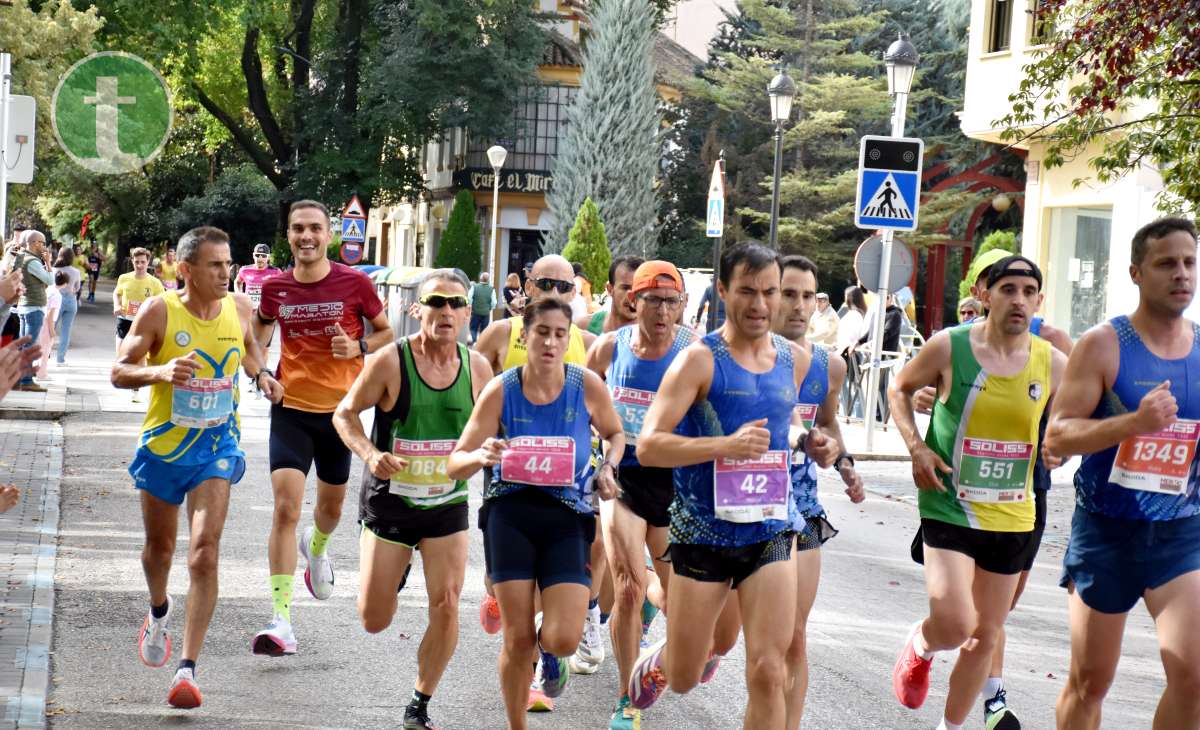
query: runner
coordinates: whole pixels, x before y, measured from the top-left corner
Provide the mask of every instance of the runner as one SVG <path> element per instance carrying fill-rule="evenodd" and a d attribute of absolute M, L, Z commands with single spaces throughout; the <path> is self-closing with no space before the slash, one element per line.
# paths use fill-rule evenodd
<path fill-rule="evenodd" d="M 952 676 L 941 726 L 950 730 L 961 727 L 983 686 L 1022 572 L 1039 544 L 1032 487 L 1039 422 L 1065 368 L 1065 357 L 1046 342 L 1029 334 L 1029 322 L 1042 300 L 1040 271 L 1032 261 L 1012 254 L 992 264 L 980 302 L 992 312 L 986 320 L 938 332 L 896 376 L 890 392 L 892 414 L 910 452 L 921 517 L 921 559 L 924 563 L 931 615 L 913 626 L 893 671 L 893 690 L 904 706 L 919 709 L 928 694 L 932 653 L 962 647 Z M 926 385 L 940 385 L 928 433 L 922 442 L 914 421 L 912 395 Z M 989 727 L 1013 727 L 1016 718 L 1006 715 L 989 718 Z"/>
<path fill-rule="evenodd" d="M 1194 630 L 1200 608 L 1200 497 L 1195 452 L 1200 426 L 1200 397 L 1191 396 L 1192 379 L 1200 367 L 1200 328 L 1183 314 L 1194 298 L 1196 279 L 1196 229 L 1191 221 L 1168 217 L 1142 227 L 1132 239 L 1130 274 L 1140 292 L 1137 310 L 1091 328 L 1076 344 L 1048 430 L 1047 449 L 1059 455 L 1083 454 L 1083 461 L 1075 476 L 1076 504 L 1061 584 L 1070 591 L 1071 671 L 1056 705 L 1058 728 L 1100 728 L 1102 703 L 1115 676 L 1127 614 L 1141 597 L 1155 621 L 1167 683 L 1157 706 L 1153 728 L 1200 728 L 1200 635 Z"/>
<path fill-rule="evenodd" d="M 90 303 L 95 303 L 95 294 L 101 265 L 107 259 L 100 251 L 97 246 L 93 243 L 90 248 L 87 257 L 88 289 L 88 297 L 87 301 Z"/>
<path fill-rule="evenodd" d="M 795 343 L 813 359 L 799 391 L 797 410 L 805 428 L 820 427 L 837 442 L 840 451 L 833 464 L 846 487 L 846 493 L 854 504 L 866 499 L 862 479 L 856 472 L 854 460 L 845 447 L 837 420 L 839 395 L 846 373 L 846 363 L 840 358 L 831 358 L 828 350 L 807 341 L 806 337 L 811 320 L 817 310 L 818 296 L 817 267 L 809 258 L 793 255 L 782 258 L 781 307 L 773 329 L 776 333 Z M 793 462 L 791 474 L 795 514 L 791 528 L 796 532 L 798 553 L 796 561 L 797 595 L 796 619 L 792 642 L 786 656 L 788 672 L 787 691 L 787 729 L 794 730 L 800 726 L 808 683 L 808 668 L 806 635 L 807 621 L 816 598 L 821 565 L 820 546 L 838 533 L 827 520 L 817 494 L 817 463 L 805 456 Z"/>
<path fill-rule="evenodd" d="M 606 332 L 610 332 L 635 322 L 637 318 L 634 307 L 628 296 L 633 284 L 634 274 L 637 269 L 645 260 L 641 257 L 629 255 L 614 258 L 609 266 L 608 280 L 605 289 L 609 305 L 608 309 L 597 311 L 591 314 L 579 317 L 574 321 L 577 327 L 598 336 Z"/>
<path fill-rule="evenodd" d="M 141 305 L 152 297 L 160 295 L 165 291 L 160 281 L 149 274 L 150 252 L 144 248 L 132 248 L 130 254 L 134 270 L 119 276 L 113 294 L 113 312 L 117 319 L 116 328 L 116 350 L 120 353 L 123 340 L 129 332 L 135 317 Z M 131 401 L 137 403 L 141 402 L 140 391 L 136 386 L 131 389 Z"/>
<path fill-rule="evenodd" d="M 178 288 L 178 269 L 176 259 L 176 249 L 168 247 L 165 254 L 164 258 L 159 267 L 158 276 L 165 290 L 174 290 Z"/>
<path fill-rule="evenodd" d="M 244 266 L 239 269 L 235 283 L 237 290 L 247 294 L 256 307 L 260 304 L 263 282 L 282 273 L 281 270 L 269 264 L 271 252 L 269 245 L 260 243 L 255 246 L 253 252 L 253 266 Z"/>
<path fill-rule="evenodd" d="M 530 684 L 536 664 L 541 664 L 544 694 L 552 698 L 561 695 L 570 673 L 566 657 L 575 651 L 582 636 L 589 595 L 588 545 L 594 540 L 593 484 L 605 501 L 615 496 L 619 461 L 624 452 L 624 433 L 601 378 L 581 366 L 564 363 L 572 328 L 569 304 L 545 297 L 526 306 L 524 316 L 529 362 L 505 372 L 486 386 L 450 458 L 448 477 L 464 481 L 485 466 L 497 467 L 494 479 L 486 488 L 480 524 L 483 529 L 487 570 L 500 606 L 504 639 L 499 665 L 508 725 L 515 730 L 525 728 Z M 593 473 L 590 444 L 592 426 L 607 446 L 600 467 Z M 535 599 L 540 590 L 542 612 L 535 616 Z"/>
<path fill-rule="evenodd" d="M 713 665 L 712 636 L 730 589 L 735 589 L 746 624 L 748 701 L 743 726 L 758 729 L 783 728 L 785 719 L 785 655 L 792 637 L 796 602 L 795 565 L 789 519 L 793 506 L 789 497 L 789 449 L 805 450 L 825 466 L 833 463 L 839 445 L 815 427 L 810 433 L 792 424 L 798 388 L 808 371 L 809 355 L 769 330 L 779 308 L 781 275 L 776 252 L 759 244 L 746 241 L 726 249 L 721 255 L 718 294 L 726 304 L 726 323 L 686 349 L 672 362 L 646 415 L 635 452 L 641 466 L 674 468 L 675 495 L 670 510 L 670 612 L 666 639 L 655 644 L 635 662 L 627 691 L 634 707 L 647 709 L 667 688 L 683 693 L 693 688 Z"/>
<path fill-rule="evenodd" d="M 611 730 L 631 730 L 640 726 L 640 711 L 631 706 L 626 690 L 647 617 L 654 617 L 646 608 L 648 579 L 644 555 L 648 546 L 661 584 L 659 602 L 663 602 L 671 567 L 666 561 L 669 506 L 675 492 L 670 469 L 642 467 L 636 458 L 635 447 L 645 413 L 674 357 L 694 341 L 694 331 L 674 324 L 683 303 L 684 280 L 674 265 L 665 261 L 649 261 L 637 266 L 627 296 L 634 304 L 636 324 L 602 335 L 589 350 L 588 367 L 605 378 L 624 428 L 626 446 L 618 482 L 618 498 L 600 504 L 604 545 L 617 595 L 609 622 L 618 668 L 618 700 L 610 721 Z M 626 309 L 626 301 L 612 300 L 612 311 Z"/>
<path fill-rule="evenodd" d="M 404 730 L 432 729 L 427 706 L 458 643 L 458 605 L 464 579 L 468 547 L 467 481 L 448 481 L 445 462 L 456 438 L 462 434 L 478 394 L 493 375 L 485 359 L 456 341 L 467 320 L 469 282 L 454 268 L 430 271 L 419 288 L 421 331 L 379 351 L 365 366 L 335 414 L 334 423 L 345 444 L 366 463 L 360 499 L 360 570 L 359 615 L 367 632 L 381 633 L 391 622 L 397 607 L 397 588 L 406 578 L 415 549 L 421 551 L 429 603 L 429 623 L 418 652 L 418 672 L 412 698 L 404 714 Z M 373 436 L 367 438 L 358 414 L 374 406 Z"/>
<path fill-rule="evenodd" d="M 284 387 L 283 399 L 272 406 L 269 445 L 274 508 L 272 529 L 268 546 L 273 617 L 269 625 L 252 639 L 253 653 L 274 656 L 295 654 L 297 647 L 289 613 L 298 551 L 306 558 L 305 583 L 311 595 L 321 601 L 331 596 L 336 578 L 326 546 L 340 519 L 350 468 L 350 453 L 333 427 L 333 412 L 360 372 L 364 356 L 391 343 L 394 337 L 373 284 L 365 275 L 325 257 L 331 237 L 328 211 L 319 201 L 303 200 L 291 204 L 287 236 L 296 267 L 264 282 L 255 328 L 257 342 L 269 342 L 277 319 L 281 329 L 281 358 L 275 375 Z M 302 531 L 298 544 L 296 534 L 308 472 L 315 462 L 317 484 L 313 523 Z M 375 332 L 364 337 L 363 319 L 369 321 Z"/>
<path fill-rule="evenodd" d="M 238 370 L 240 366 L 274 400 L 282 395 L 282 387 L 261 366 L 261 353 L 253 337 L 250 301 L 239 295 L 228 295 L 226 289 L 231 261 L 227 234 L 217 228 L 199 227 L 188 232 L 179 240 L 180 272 L 187 283 L 184 293 L 171 292 L 148 299 L 139 309 L 111 372 L 112 385 L 123 388 L 150 386 L 151 395 L 135 457 L 128 470 L 139 490 L 146 538 L 142 558 L 151 604 L 138 635 L 138 658 L 149 667 L 164 667 L 173 652 L 169 624 L 173 602 L 168 593 L 168 579 L 176 546 L 179 506 L 187 500 L 189 592 L 187 596 L 183 649 L 166 701 L 175 708 L 198 708 L 203 700 L 196 681 L 196 663 L 217 602 L 219 547 L 230 496 L 230 485 L 239 482 L 246 468 L 240 441 Z"/>

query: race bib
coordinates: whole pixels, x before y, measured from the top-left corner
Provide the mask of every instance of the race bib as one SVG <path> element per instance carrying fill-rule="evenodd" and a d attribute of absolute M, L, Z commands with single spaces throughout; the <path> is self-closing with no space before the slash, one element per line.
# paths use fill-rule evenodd
<path fill-rule="evenodd" d="M 1002 441 L 970 437 L 965 437 L 962 442 L 957 471 L 957 498 L 972 502 L 1001 503 L 1024 502 L 1027 497 L 1027 482 L 1034 446 L 1027 442 Z"/>
<path fill-rule="evenodd" d="M 627 445 L 636 445 L 646 414 L 655 396 L 653 392 L 620 386 L 613 388 L 612 395 L 615 408 L 622 422 Z"/>
<path fill-rule="evenodd" d="M 248 293 L 253 306 L 256 310 L 258 308 L 261 302 L 261 291 L 256 292 Z"/>
<path fill-rule="evenodd" d="M 742 459 L 722 458 L 714 461 L 714 507 L 717 518 L 738 523 L 753 523 L 769 519 L 786 520 L 790 484 L 789 459 L 787 450 L 767 451 L 763 456 L 756 459 Z"/>
<path fill-rule="evenodd" d="M 211 379 L 205 378 L 190 379 L 186 385 L 173 385 L 171 422 L 178 427 L 205 429 L 220 425 L 227 421 L 234 408 L 233 395 L 233 377 Z"/>
<path fill-rule="evenodd" d="M 1175 495 L 1185 494 L 1188 487 L 1188 478 L 1200 434 L 1200 421 L 1180 419 L 1163 431 L 1150 434 L 1140 434 L 1120 442 L 1111 472 L 1110 481 L 1126 488 Z"/>
<path fill-rule="evenodd" d="M 818 404 L 797 404 L 793 411 L 801 418 L 804 429 L 811 432 L 815 424 L 815 420 L 818 408 Z M 792 452 L 791 461 L 792 465 L 803 465 L 807 460 L 807 455 L 801 450 L 796 450 Z"/>
<path fill-rule="evenodd" d="M 99 269 L 99 263 L 89 262 L 87 265 L 89 271 L 97 272 Z"/>
<path fill-rule="evenodd" d="M 551 487 L 574 487 L 575 459 L 575 443 L 572 437 L 554 437 L 522 436 L 508 439 L 508 449 L 503 452 L 500 466 L 501 480 L 515 483 Z"/>
<path fill-rule="evenodd" d="M 125 308 L 125 314 L 130 317 L 135 317 L 141 305 L 141 301 L 131 301 L 126 303 Z"/>
<path fill-rule="evenodd" d="M 456 444 L 454 440 L 436 440 L 422 441 L 393 438 L 393 454 L 407 461 L 407 466 L 391 476 L 389 493 L 408 498 L 423 499 L 442 496 L 453 492 L 457 483 L 447 477 L 448 457 Z"/>

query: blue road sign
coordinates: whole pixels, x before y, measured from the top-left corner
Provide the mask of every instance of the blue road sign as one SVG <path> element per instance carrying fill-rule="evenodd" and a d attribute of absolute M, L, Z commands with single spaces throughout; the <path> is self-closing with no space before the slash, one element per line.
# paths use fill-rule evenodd
<path fill-rule="evenodd" d="M 872 230 L 888 229 L 902 231 L 914 231 L 917 227 L 921 171 L 923 159 L 923 141 L 919 139 L 864 136 L 861 143 L 855 222 L 856 227 Z"/>
<path fill-rule="evenodd" d="M 706 237 L 721 237 L 723 234 L 723 211 L 724 199 L 710 199 L 708 202 L 708 209 L 706 231 Z"/>
<path fill-rule="evenodd" d="M 357 218 L 350 218 L 342 217 L 341 240 L 344 242 L 365 242 L 365 221 Z"/>

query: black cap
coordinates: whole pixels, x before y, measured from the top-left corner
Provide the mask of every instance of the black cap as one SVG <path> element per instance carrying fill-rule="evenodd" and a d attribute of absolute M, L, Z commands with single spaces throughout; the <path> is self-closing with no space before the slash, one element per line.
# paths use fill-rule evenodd
<path fill-rule="evenodd" d="M 253 252 L 255 254 L 265 254 L 269 255 L 271 252 L 270 246 L 264 243 L 260 243 L 255 246 Z"/>
<path fill-rule="evenodd" d="M 1003 258 L 991 265 L 987 280 L 988 290 L 1003 278 L 1010 276 L 1026 276 L 1031 277 L 1037 281 L 1039 292 L 1042 288 L 1043 278 L 1040 269 L 1032 260 L 1020 255 L 1014 255 Z"/>

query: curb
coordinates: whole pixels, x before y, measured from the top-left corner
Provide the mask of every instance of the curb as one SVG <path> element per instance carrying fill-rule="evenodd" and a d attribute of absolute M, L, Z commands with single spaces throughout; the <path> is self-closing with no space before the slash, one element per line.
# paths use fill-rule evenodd
<path fill-rule="evenodd" d="M 21 420 L 44 421 L 59 421 L 69 413 L 65 408 L 57 410 L 40 410 L 20 408 L 0 408 L 0 420 Z"/>

